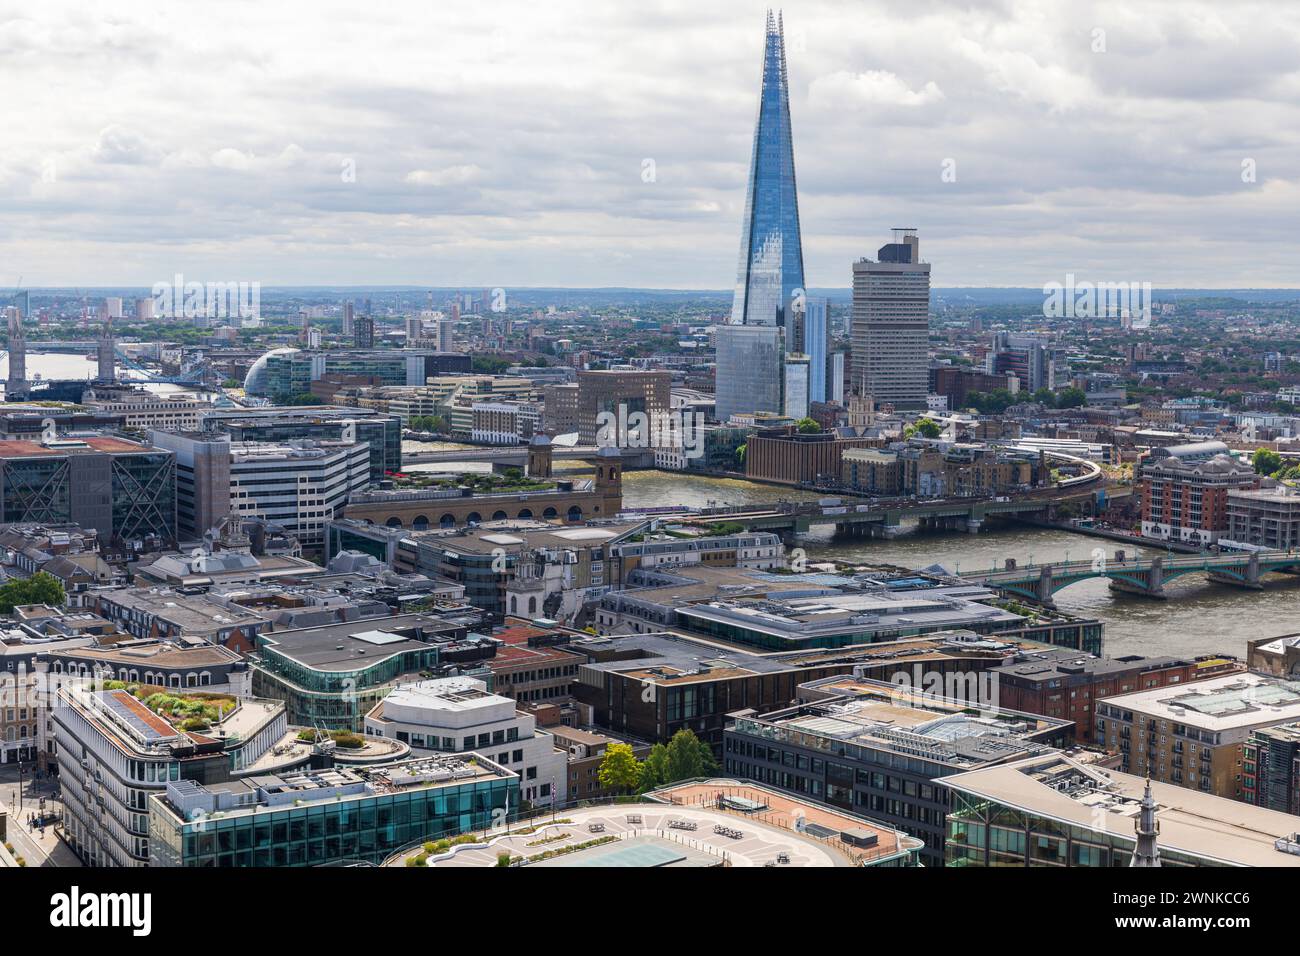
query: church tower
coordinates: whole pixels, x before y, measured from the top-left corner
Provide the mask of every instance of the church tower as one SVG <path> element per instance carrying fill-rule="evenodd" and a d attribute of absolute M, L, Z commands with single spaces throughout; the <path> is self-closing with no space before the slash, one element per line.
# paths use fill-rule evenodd
<path fill-rule="evenodd" d="M 613 517 L 622 510 L 622 476 L 623 464 L 620 450 L 614 446 L 604 446 L 599 449 L 595 461 L 595 474 L 594 489 L 599 500 L 600 517 Z"/>
<path fill-rule="evenodd" d="M 1157 805 L 1153 798 L 1149 777 L 1148 777 L 1136 827 L 1137 842 L 1130 863 L 1131 867 L 1161 867 L 1159 851 L 1156 840 L 1159 830 L 1159 825 L 1156 817 Z"/>
<path fill-rule="evenodd" d="M 532 438 L 528 447 L 527 457 L 526 474 L 530 479 L 549 480 L 552 476 L 553 449 L 550 440 L 547 436 L 539 434 Z"/>

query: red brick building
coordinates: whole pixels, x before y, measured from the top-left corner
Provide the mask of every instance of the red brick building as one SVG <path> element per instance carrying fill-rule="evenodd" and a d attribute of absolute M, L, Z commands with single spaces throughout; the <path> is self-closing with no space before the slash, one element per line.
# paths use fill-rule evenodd
<path fill-rule="evenodd" d="M 1217 677 L 1245 669 L 1242 663 L 1231 658 L 1215 657 L 1194 659 L 1170 657 L 1149 658 L 1133 657 L 1111 659 L 1086 657 L 1074 659 L 1058 653 L 1048 653 L 1039 658 L 1006 664 L 991 671 L 996 681 L 998 707 L 1075 721 L 1077 743 L 1104 743 L 1094 740 L 1095 702 L 1103 698 Z"/>
<path fill-rule="evenodd" d="M 1226 445 L 1216 440 L 1190 444 L 1155 448 L 1140 462 L 1141 532 L 1143 536 L 1207 546 L 1228 533 L 1228 522 L 1228 490 L 1258 487 L 1258 477 L 1252 468 L 1230 456 Z"/>

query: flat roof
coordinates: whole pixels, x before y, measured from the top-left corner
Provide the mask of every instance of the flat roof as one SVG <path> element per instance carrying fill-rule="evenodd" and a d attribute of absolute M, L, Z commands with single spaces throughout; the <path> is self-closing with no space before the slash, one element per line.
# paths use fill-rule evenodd
<path fill-rule="evenodd" d="M 105 436 L 60 439 L 53 447 L 38 442 L 23 440 L 0 440 L 0 457 L 11 458 L 56 456 L 68 454 L 152 452 L 162 454 L 166 451 L 146 444 L 140 444 L 123 439 Z"/>
<path fill-rule="evenodd" d="M 626 535 L 634 533 L 648 524 L 646 520 L 603 524 L 599 527 L 564 527 L 542 521 L 509 519 L 482 524 L 474 529 L 440 530 L 410 532 L 405 536 L 418 544 L 437 549 L 480 554 L 487 554 L 502 546 L 510 551 L 522 549 L 526 546 L 531 549 L 550 547 L 556 548 L 593 547 L 604 545 Z M 448 503 L 455 504 L 475 500 L 448 498 Z"/>
<path fill-rule="evenodd" d="M 452 633 L 461 626 L 424 613 L 415 613 L 382 618 L 369 618 L 364 621 L 365 631 L 358 631 L 358 621 L 342 622 L 323 626 L 268 632 L 261 636 L 265 647 L 280 655 L 317 670 L 328 671 L 342 671 L 355 670 L 409 650 L 430 648 L 430 643 L 398 632 L 419 628 L 426 632 Z"/>
<path fill-rule="evenodd" d="M 1185 685 L 1176 685 L 1102 699 L 1103 704 L 1213 731 L 1233 730 L 1300 720 L 1300 683 L 1253 673 L 1236 673 L 1227 676 L 1208 679 Z"/>
<path fill-rule="evenodd" d="M 1085 765 L 1059 752 L 946 777 L 943 783 L 949 788 L 1073 826 L 1127 838 L 1134 828 L 1146 781 L 1142 777 Z M 1275 849 L 1275 840 L 1289 840 L 1298 828 L 1297 817 L 1172 784 L 1150 781 L 1159 823 L 1158 847 L 1204 856 L 1230 865 L 1300 867 L 1300 856 Z"/>

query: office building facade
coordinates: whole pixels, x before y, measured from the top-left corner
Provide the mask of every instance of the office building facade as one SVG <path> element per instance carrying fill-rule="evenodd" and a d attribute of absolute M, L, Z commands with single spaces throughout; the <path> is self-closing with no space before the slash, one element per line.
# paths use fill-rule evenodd
<path fill-rule="evenodd" d="M 919 261 L 919 240 L 914 229 L 897 229 L 894 241 L 880 248 L 876 262 L 865 258 L 853 264 L 852 349 L 853 393 L 871 397 L 878 406 L 888 404 L 902 411 L 924 411 L 927 407 L 930 264 Z"/>

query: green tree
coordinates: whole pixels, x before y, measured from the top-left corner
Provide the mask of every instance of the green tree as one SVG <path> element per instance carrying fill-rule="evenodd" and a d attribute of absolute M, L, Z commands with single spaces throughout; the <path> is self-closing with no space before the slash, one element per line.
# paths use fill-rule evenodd
<path fill-rule="evenodd" d="M 822 431 L 820 424 L 809 417 L 804 417 L 796 422 L 797 431 L 801 433 L 818 433 Z"/>
<path fill-rule="evenodd" d="M 513 362 L 499 357 L 482 355 L 474 355 L 471 363 L 472 371 L 477 374 L 503 374 Z"/>
<path fill-rule="evenodd" d="M 651 749 L 641 767 L 640 792 L 647 792 L 666 785 L 670 782 L 668 764 L 668 754 L 667 747 L 661 743 L 656 743 Z"/>
<path fill-rule="evenodd" d="M 675 733 L 666 748 L 666 763 L 669 782 L 710 775 L 718 770 L 718 765 L 710 747 L 702 741 L 689 729 L 683 728 Z"/>
<path fill-rule="evenodd" d="M 1056 397 L 1056 407 L 1062 409 L 1085 406 L 1087 399 L 1084 391 L 1075 387 L 1068 387 L 1059 392 Z"/>
<path fill-rule="evenodd" d="M 0 587 L 0 613 L 11 613 L 16 606 L 34 604 L 46 604 L 52 606 L 62 606 L 65 600 L 64 588 L 59 580 L 47 572 L 40 572 L 27 579 L 11 579 Z"/>
<path fill-rule="evenodd" d="M 905 439 L 918 435 L 922 437 L 931 439 L 938 438 L 942 433 L 941 426 L 930 418 L 921 418 L 916 422 L 905 426 L 902 433 Z"/>
<path fill-rule="evenodd" d="M 1258 448 L 1252 456 L 1252 464 L 1257 474 L 1266 475 L 1272 475 L 1282 467 L 1282 458 L 1277 452 L 1264 448 Z"/>
<path fill-rule="evenodd" d="M 630 745 L 622 743 L 612 743 L 607 748 L 598 770 L 598 779 L 603 787 L 626 792 L 633 792 L 640 782 L 641 768 Z"/>

